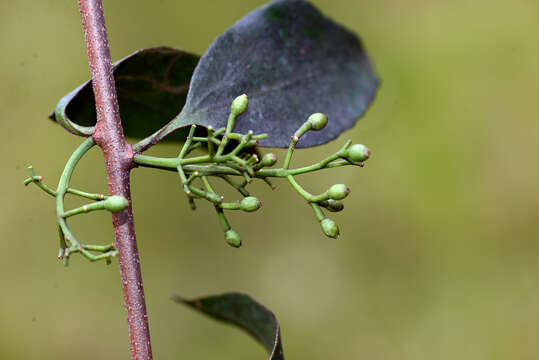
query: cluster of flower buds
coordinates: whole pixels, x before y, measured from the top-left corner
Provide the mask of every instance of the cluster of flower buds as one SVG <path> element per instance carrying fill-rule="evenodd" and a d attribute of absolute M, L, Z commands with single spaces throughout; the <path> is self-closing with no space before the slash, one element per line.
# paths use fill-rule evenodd
<path fill-rule="evenodd" d="M 226 128 L 214 130 L 211 126 L 207 128 L 206 136 L 195 136 L 196 125 L 192 125 L 178 156 L 173 158 L 161 158 L 138 154 L 134 154 L 133 161 L 139 165 L 177 171 L 181 180 L 183 189 L 192 208 L 196 209 L 195 200 L 206 200 L 214 206 L 227 243 L 235 248 L 242 245 L 241 236 L 231 226 L 225 215 L 225 211 L 240 210 L 246 212 L 256 212 L 262 205 L 259 199 L 251 195 L 246 186 L 256 179 L 260 179 L 275 189 L 270 179 L 275 178 L 285 178 L 298 193 L 311 206 L 324 234 L 332 238 L 339 237 L 339 229 L 336 223 L 325 215 L 323 209 L 333 213 L 344 209 L 343 201 L 351 191 L 345 184 L 334 184 L 326 191 L 317 195 L 311 194 L 295 181 L 295 176 L 319 170 L 349 165 L 363 166 L 365 161 L 370 157 L 370 151 L 362 144 L 352 144 L 350 139 L 336 152 L 324 159 L 308 166 L 297 168 L 290 168 L 292 156 L 298 143 L 303 135 L 309 131 L 320 131 L 328 124 L 328 117 L 321 113 L 312 114 L 291 137 L 290 144 L 281 168 L 276 168 L 277 156 L 272 153 L 260 154 L 257 147 L 259 141 L 268 137 L 266 133 L 255 135 L 252 130 L 244 134 L 234 132 L 236 118 L 246 111 L 248 104 L 248 97 L 242 94 L 232 102 Z M 86 245 L 78 242 L 67 225 L 67 218 L 72 216 L 97 210 L 121 211 L 129 206 L 127 199 L 118 195 L 108 196 L 83 192 L 69 187 L 69 180 L 78 161 L 95 144 L 92 137 L 88 137 L 75 151 L 67 163 L 56 190 L 51 189 L 42 182 L 42 177 L 36 175 L 30 166 L 30 177 L 24 181 L 26 185 L 33 183 L 49 194 L 56 198 L 57 220 L 59 225 L 60 243 L 59 258 L 63 258 L 67 265 L 71 253 L 80 253 L 91 261 L 102 260 L 108 261 L 118 253 L 113 244 L 107 245 Z M 220 178 L 240 192 L 242 199 L 227 203 L 223 197 L 215 191 L 210 183 L 210 178 Z M 64 211 L 64 198 L 68 193 L 95 201 L 68 211 Z M 207 149 L 204 155 L 190 156 L 195 149 Z"/>
<path fill-rule="evenodd" d="M 331 219 L 327 218 L 321 208 L 324 208 L 331 212 L 338 212 L 343 210 L 344 206 L 342 202 L 350 193 L 350 189 L 345 184 L 334 184 L 324 193 L 317 195 L 311 194 L 301 187 L 295 180 L 292 174 L 286 177 L 294 189 L 309 202 L 321 227 L 324 234 L 329 237 L 333 238 L 337 238 L 340 232 L 336 223 Z M 371 154 L 368 148 L 361 144 L 352 144 L 349 140 L 341 149 L 332 155 L 315 165 L 316 170 L 326 168 L 344 165 L 357 165 L 362 167 Z M 292 154 L 301 137 L 307 132 L 311 130 L 320 131 L 327 125 L 328 119 L 326 115 L 321 113 L 317 113 L 310 116 L 307 120 L 295 133 L 292 137 L 284 164 L 284 169 L 289 169 Z"/>
<path fill-rule="evenodd" d="M 371 154 L 364 145 L 347 142 L 341 149 L 324 160 L 306 167 L 291 169 L 290 165 L 293 153 L 302 136 L 309 131 L 321 131 L 328 122 L 327 116 L 321 113 L 312 114 L 292 136 L 282 168 L 272 168 L 277 162 L 277 156 L 271 152 L 261 156 L 256 146 L 259 140 L 266 138 L 266 134 L 254 135 L 251 130 L 246 134 L 234 133 L 234 127 L 237 117 L 247 110 L 248 100 L 247 95 L 241 95 L 232 102 L 226 128 L 215 130 L 210 126 L 205 137 L 195 136 L 196 125 L 192 125 L 187 138 L 177 158 L 157 158 L 139 154 L 133 158 L 138 165 L 169 169 L 176 169 L 180 177 L 185 192 L 193 209 L 195 209 L 195 199 L 205 199 L 214 205 L 227 242 L 232 246 L 239 247 L 242 242 L 239 234 L 232 229 L 225 215 L 224 210 L 240 210 L 251 212 L 258 210 L 261 205 L 260 200 L 250 195 L 246 187 L 255 179 L 261 179 L 274 188 L 270 178 L 286 178 L 292 186 L 312 207 L 324 234 L 335 239 L 339 234 L 339 229 L 335 222 L 324 215 L 323 208 L 331 212 L 341 211 L 344 207 L 342 201 L 351 192 L 345 184 L 335 184 L 322 194 L 314 195 L 308 192 L 295 181 L 295 176 L 309 172 L 346 165 L 362 166 Z M 237 190 L 245 198 L 234 202 L 225 202 L 223 197 L 215 192 L 209 181 L 210 176 L 223 179 Z M 207 148 L 207 154 L 201 156 L 187 157 L 194 150 L 202 147 Z M 203 187 L 194 185 L 198 179 Z M 237 177 L 242 180 L 236 183 Z"/>

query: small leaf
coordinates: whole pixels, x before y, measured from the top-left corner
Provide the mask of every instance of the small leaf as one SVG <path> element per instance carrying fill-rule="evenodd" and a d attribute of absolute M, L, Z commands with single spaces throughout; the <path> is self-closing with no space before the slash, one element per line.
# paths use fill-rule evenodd
<path fill-rule="evenodd" d="M 160 136 L 193 123 L 216 128 L 225 127 L 231 103 L 235 97 L 245 93 L 249 98 L 248 110 L 237 119 L 236 130 L 242 133 L 252 130 L 256 133 L 269 133 L 269 138 L 260 142 L 263 147 L 287 147 L 291 136 L 311 114 L 321 112 L 328 115 L 330 121 L 324 131 L 308 133 L 298 146 L 307 147 L 328 142 L 353 125 L 373 100 L 378 84 L 378 80 L 360 40 L 352 33 L 323 15 L 308 2 L 300 0 L 278 0 L 270 3 L 250 13 L 216 39 L 202 58 L 193 76 L 185 108 Z"/>
<path fill-rule="evenodd" d="M 196 299 L 188 300 L 178 296 L 173 297 L 175 301 L 189 306 L 215 319 L 231 324 L 235 325 L 249 333 L 265 347 L 270 354 L 270 360 L 284 360 L 284 356 L 282 348 L 279 324 L 274 314 L 264 306 L 257 302 L 248 295 L 240 293 L 227 293 L 222 295 L 210 296 Z"/>
<path fill-rule="evenodd" d="M 191 77 L 200 57 L 176 49 L 165 47 L 156 47 L 137 51 L 118 61 L 114 65 L 114 74 L 124 132 L 128 137 L 142 138 L 151 134 L 162 127 L 172 119 L 184 105 Z M 56 121 L 69 131 L 77 135 L 88 136 L 93 133 L 96 120 L 95 102 L 91 82 L 87 81 L 60 100 L 55 111 L 50 115 L 51 119 Z M 185 136 L 180 134 L 174 134 L 170 140 L 183 140 Z"/>

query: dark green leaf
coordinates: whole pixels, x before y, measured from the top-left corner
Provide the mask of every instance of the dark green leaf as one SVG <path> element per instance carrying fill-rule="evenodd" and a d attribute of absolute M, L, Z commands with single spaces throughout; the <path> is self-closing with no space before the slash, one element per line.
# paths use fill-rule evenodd
<path fill-rule="evenodd" d="M 199 60 L 198 56 L 175 49 L 166 47 L 159 47 L 137 51 L 114 64 L 114 74 L 118 96 L 121 115 L 125 134 L 130 137 L 141 138 L 146 137 L 162 127 L 172 119 L 184 105 L 191 77 Z M 95 102 L 90 80 L 61 99 L 55 111 L 50 118 L 56 121 L 69 131 L 78 135 L 87 136 L 93 133 L 96 120 Z M 178 133 L 170 137 L 173 139 L 183 140 L 182 135 Z"/>
<path fill-rule="evenodd" d="M 189 300 L 176 296 L 173 300 L 187 305 L 215 319 L 231 324 L 235 325 L 251 334 L 256 339 L 267 349 L 270 354 L 270 360 L 284 360 L 283 352 L 281 342 L 280 329 L 279 324 L 274 314 L 269 310 L 246 294 L 236 293 L 225 294 Z"/>
<path fill-rule="evenodd" d="M 250 13 L 216 39 L 202 58 L 193 76 L 185 108 L 170 125 L 166 132 L 194 123 L 216 128 L 225 127 L 230 106 L 234 98 L 244 93 L 249 96 L 249 106 L 247 112 L 237 119 L 236 130 L 244 133 L 251 129 L 256 133 L 269 133 L 269 138 L 261 142 L 261 146 L 276 147 L 287 147 L 291 136 L 310 114 L 318 112 L 326 113 L 330 121 L 324 131 L 308 133 L 298 145 L 303 147 L 312 146 L 328 142 L 353 125 L 364 112 L 373 99 L 378 85 L 378 80 L 360 40 L 352 33 L 323 15 L 308 2 L 300 0 L 278 0 L 270 3 Z"/>

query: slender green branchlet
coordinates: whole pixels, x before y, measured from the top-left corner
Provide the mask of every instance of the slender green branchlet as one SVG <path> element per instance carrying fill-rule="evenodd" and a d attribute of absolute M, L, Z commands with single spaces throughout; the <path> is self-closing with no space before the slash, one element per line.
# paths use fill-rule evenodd
<path fill-rule="evenodd" d="M 91 261 L 105 260 L 109 264 L 111 258 L 117 256 L 117 251 L 113 244 L 105 245 L 89 245 L 80 243 L 73 234 L 67 224 L 67 218 L 80 214 L 98 210 L 121 211 L 128 205 L 126 199 L 121 196 L 107 196 L 100 194 L 95 194 L 69 188 L 69 182 L 76 166 L 80 160 L 95 144 L 92 137 L 88 137 L 75 151 L 68 161 L 61 176 L 56 191 L 42 183 L 42 177 L 35 175 L 34 170 L 31 166 L 29 167 L 30 177 L 23 182 L 26 185 L 33 183 L 50 195 L 56 198 L 56 205 L 57 219 L 59 231 L 60 247 L 58 255 L 59 259 L 63 259 L 66 266 L 69 264 L 69 257 L 75 253 L 79 253 Z M 70 210 L 65 211 L 64 200 L 65 194 L 72 194 L 81 197 L 98 201 Z"/>
<path fill-rule="evenodd" d="M 232 102 L 226 127 L 216 129 L 208 126 L 206 136 L 195 136 L 196 124 L 191 126 L 187 137 L 176 158 L 164 158 L 135 154 L 133 160 L 137 165 L 147 167 L 176 171 L 191 208 L 196 209 L 195 200 L 206 200 L 215 207 L 218 220 L 228 244 L 234 247 L 240 247 L 242 243 L 239 233 L 232 229 L 225 215 L 225 211 L 239 210 L 247 212 L 253 212 L 261 208 L 261 201 L 247 190 L 247 186 L 255 180 L 262 180 L 274 190 L 273 178 L 284 178 L 300 196 L 305 201 L 311 206 L 324 234 L 333 239 L 339 237 L 339 229 L 336 223 L 325 216 L 323 209 L 332 212 L 338 212 L 344 209 L 343 201 L 351 191 L 345 184 L 334 184 L 327 190 L 318 194 L 312 194 L 301 186 L 296 180 L 296 176 L 321 170 L 350 165 L 363 167 L 364 163 L 370 156 L 370 150 L 362 144 L 354 144 L 349 140 L 339 149 L 325 158 L 310 165 L 296 168 L 291 167 L 293 154 L 300 139 L 309 131 L 322 131 L 328 123 L 327 115 L 320 113 L 312 114 L 292 135 L 282 166 L 276 168 L 277 156 L 272 153 L 260 154 L 257 146 L 259 141 L 267 138 L 268 134 L 256 134 L 251 130 L 245 134 L 233 132 L 238 117 L 246 112 L 248 105 L 248 98 L 245 94 L 238 97 Z M 57 218 L 59 226 L 60 244 L 59 256 L 67 263 L 71 254 L 80 253 L 91 261 L 104 259 L 108 262 L 118 253 L 113 245 L 88 245 L 79 243 L 67 225 L 67 219 L 76 215 L 98 210 L 121 211 L 129 206 L 128 200 L 121 196 L 109 196 L 84 192 L 69 187 L 69 181 L 76 165 L 82 156 L 95 144 L 90 136 L 74 153 L 68 161 L 60 179 L 57 189 L 53 189 L 43 183 L 41 176 L 37 176 L 31 166 L 29 169 L 30 177 L 24 181 L 25 185 L 33 183 L 47 193 L 56 198 Z M 213 179 L 221 179 L 240 193 L 242 199 L 227 201 L 212 186 Z M 67 193 L 96 201 L 71 210 L 64 210 L 64 198 Z M 195 149 L 207 149 L 207 154 L 190 155 Z"/>

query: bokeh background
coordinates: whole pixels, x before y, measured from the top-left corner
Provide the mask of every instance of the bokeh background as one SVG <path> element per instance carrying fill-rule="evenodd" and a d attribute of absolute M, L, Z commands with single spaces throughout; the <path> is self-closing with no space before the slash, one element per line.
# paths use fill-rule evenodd
<path fill-rule="evenodd" d="M 149 312 L 155 359 L 266 359 L 263 348 L 240 331 L 212 321 L 169 300 L 172 293 L 197 296 L 233 290 L 246 291 L 275 311 L 281 323 L 287 359 L 539 359 L 539 168 L 537 158 L 539 139 L 538 103 L 539 83 L 539 2 L 534 0 L 378 1 L 313 0 L 322 11 L 360 34 L 383 82 L 374 105 L 356 127 L 331 144 L 297 153 L 297 164 L 317 160 L 349 138 L 367 144 L 375 153 L 364 169 L 344 168 L 301 178 L 302 183 L 316 193 L 339 181 L 353 188 L 344 212 L 332 216 L 341 225 L 342 237 L 336 241 L 324 238 L 310 209 L 283 182 L 275 194 L 263 186 L 254 186 L 265 207 L 258 213 L 230 218 L 245 240 L 240 251 L 227 247 L 212 209 L 202 205 L 196 213 L 189 210 L 175 174 L 138 168 L 133 174 L 134 210 Z M 53 200 L 34 187 L 22 187 L 29 163 L 54 186 L 69 154 L 82 141 L 45 119 L 61 96 L 88 78 L 89 72 L 76 0 L 3 0 L 0 4 L 0 146 L 2 157 L 0 184 L 0 359 L 129 359 L 129 344 L 117 265 L 91 264 L 76 256 L 67 270 L 56 260 L 57 244 Z M 203 53 L 213 39 L 244 14 L 265 1 L 104 1 L 113 59 L 118 59 L 139 48 L 167 45 Z M 78 168 L 72 183 L 78 188 L 105 192 L 106 184 L 101 152 L 94 149 Z M 87 242 L 107 243 L 112 239 L 109 214 L 91 214 L 72 221 L 76 233 Z M 153 154 L 172 155 L 179 149 L 166 145 L 153 148 Z"/>

